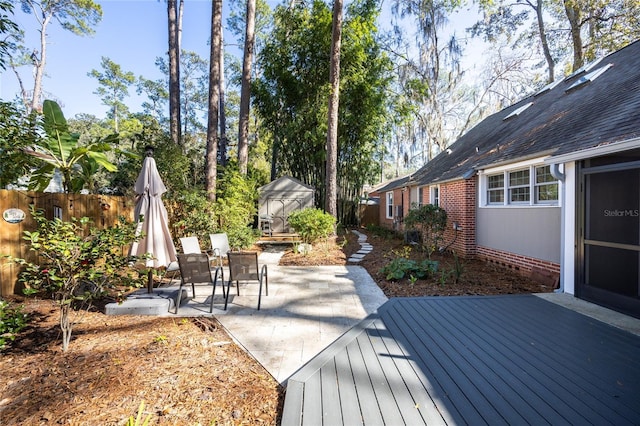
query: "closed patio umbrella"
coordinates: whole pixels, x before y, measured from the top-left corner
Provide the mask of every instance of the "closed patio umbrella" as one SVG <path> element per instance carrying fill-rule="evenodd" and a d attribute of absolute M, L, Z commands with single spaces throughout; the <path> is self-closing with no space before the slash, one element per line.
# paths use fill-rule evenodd
<path fill-rule="evenodd" d="M 153 151 L 152 147 L 147 147 L 142 169 L 135 184 L 136 202 L 134 217 L 138 224 L 137 229 L 137 234 L 143 233 L 144 237 L 132 245 L 131 254 L 140 256 L 149 253 L 153 255 L 153 259 L 146 260 L 145 266 L 149 269 L 148 293 L 153 292 L 153 269 L 167 266 L 177 260 L 176 251 L 170 232 L 168 224 L 168 215 L 162 200 L 162 194 L 166 192 L 166 188 L 158 172 L 154 158 L 152 157 Z"/>

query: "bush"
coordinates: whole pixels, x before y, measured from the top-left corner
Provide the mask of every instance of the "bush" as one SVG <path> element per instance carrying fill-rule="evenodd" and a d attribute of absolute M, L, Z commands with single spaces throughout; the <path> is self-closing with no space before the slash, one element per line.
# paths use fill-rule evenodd
<path fill-rule="evenodd" d="M 400 280 L 408 276 L 420 279 L 428 278 L 438 271 L 439 262 L 427 259 L 420 261 L 420 262 L 402 257 L 398 257 L 386 265 L 381 269 L 381 273 L 385 274 L 386 280 L 396 281 Z"/>
<path fill-rule="evenodd" d="M 305 243 L 312 244 L 321 238 L 325 238 L 334 233 L 336 220 L 333 216 L 319 209 L 313 208 L 305 208 L 305 209 L 294 211 L 288 217 L 288 224 L 295 229 Z"/>
<path fill-rule="evenodd" d="M 367 232 L 368 231 L 374 235 L 382 238 L 387 239 L 395 238 L 397 235 L 396 231 L 379 225 L 371 224 L 366 225 Z"/>
<path fill-rule="evenodd" d="M 242 249 L 250 247 L 258 238 L 259 232 L 252 230 L 254 219 L 257 213 L 257 203 L 258 195 L 256 182 L 250 178 L 244 176 L 231 167 L 227 167 L 219 181 L 218 187 L 217 200 L 215 204 L 216 218 L 220 231 L 227 233 L 230 246 L 235 249 Z"/>
<path fill-rule="evenodd" d="M 209 234 L 218 232 L 219 226 L 216 219 L 216 204 L 208 200 L 206 193 L 203 191 L 183 191 L 165 201 L 165 205 L 168 213 L 172 236 L 177 247 L 179 247 L 179 238 L 187 236 L 197 236 L 200 241 L 209 241 Z"/>
<path fill-rule="evenodd" d="M 420 207 L 412 208 L 408 213 L 404 220 L 405 226 L 409 229 L 415 229 L 419 231 L 421 235 L 423 243 L 423 248 L 426 250 L 429 258 L 434 251 L 438 250 L 441 241 L 442 241 L 447 222 L 447 214 L 445 210 L 437 206 L 431 204 L 427 204 Z"/>
<path fill-rule="evenodd" d="M 16 335 L 28 324 L 28 318 L 26 314 L 22 312 L 23 306 L 13 306 L 4 300 L 0 300 L 0 352 L 6 349 L 11 341 L 15 340 Z"/>

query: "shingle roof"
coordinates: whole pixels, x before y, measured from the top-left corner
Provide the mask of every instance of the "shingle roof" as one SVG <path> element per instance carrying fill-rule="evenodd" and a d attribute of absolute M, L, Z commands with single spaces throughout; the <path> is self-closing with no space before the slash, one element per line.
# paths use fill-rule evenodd
<path fill-rule="evenodd" d="M 369 193 L 372 194 L 380 194 L 387 191 L 404 186 L 412 179 L 412 173 L 407 175 L 395 178 L 389 181 L 384 182 L 372 189 Z"/>
<path fill-rule="evenodd" d="M 517 103 L 486 118 L 414 174 L 412 179 L 421 185 L 461 178 L 465 173 L 498 164 L 518 161 L 550 154 L 558 155 L 639 137 L 640 133 L 640 40 L 603 58 L 592 68 L 584 72 L 577 72 L 561 81 L 549 90 L 531 95 Z M 610 64 L 609 68 L 596 78 L 577 87 L 569 89 L 581 77 Z M 530 103 L 532 104 L 517 115 L 504 119 L 510 114 Z"/>

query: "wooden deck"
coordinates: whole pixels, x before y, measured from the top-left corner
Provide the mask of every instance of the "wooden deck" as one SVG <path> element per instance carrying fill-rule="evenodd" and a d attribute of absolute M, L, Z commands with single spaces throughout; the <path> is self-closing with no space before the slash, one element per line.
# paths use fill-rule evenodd
<path fill-rule="evenodd" d="M 257 243 L 259 245 L 288 245 L 295 244 L 303 242 L 302 241 L 297 233 L 273 233 L 270 235 L 263 234 Z"/>
<path fill-rule="evenodd" d="M 288 380 L 282 425 L 439 425 L 443 424 L 500 425 L 541 424 L 564 425 L 636 425 L 640 424 L 640 337 L 531 295 L 510 296 L 402 298 L 392 299 L 360 324 L 346 333 L 296 373 Z"/>

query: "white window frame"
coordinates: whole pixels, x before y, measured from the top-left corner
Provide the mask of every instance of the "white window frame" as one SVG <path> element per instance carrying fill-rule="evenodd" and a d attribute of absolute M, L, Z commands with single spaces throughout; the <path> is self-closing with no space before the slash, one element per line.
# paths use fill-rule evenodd
<path fill-rule="evenodd" d="M 556 180 L 549 182 L 537 182 L 537 169 L 544 167 L 551 167 L 547 164 L 543 163 L 542 159 L 535 159 L 506 166 L 482 170 L 479 173 L 479 207 L 484 208 L 495 208 L 542 207 L 560 207 L 562 185 L 560 181 Z M 539 196 L 539 188 L 548 185 L 557 184 L 557 200 L 538 200 Z M 529 173 L 528 185 L 519 184 L 511 185 L 510 178 L 512 173 L 520 172 L 527 169 Z M 528 200 L 524 201 L 512 201 L 512 190 L 527 187 L 528 187 Z M 500 188 L 489 189 L 489 179 L 494 176 L 502 176 L 503 186 Z M 490 191 L 500 192 L 502 195 L 502 202 L 489 202 L 489 195 Z"/>
<path fill-rule="evenodd" d="M 393 206 L 393 191 L 390 191 L 386 193 L 386 218 L 389 219 L 393 219 L 393 211 L 394 213 Z"/>
<path fill-rule="evenodd" d="M 429 187 L 430 203 L 431 204 L 439 207 L 440 205 L 440 198 L 441 194 L 440 189 L 440 185 L 433 185 Z"/>

